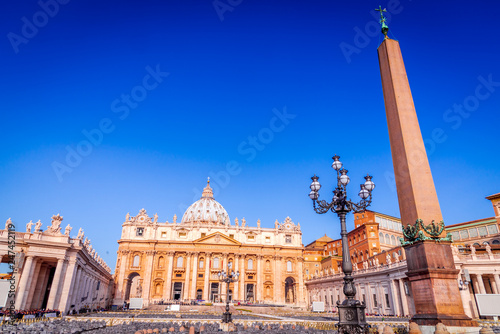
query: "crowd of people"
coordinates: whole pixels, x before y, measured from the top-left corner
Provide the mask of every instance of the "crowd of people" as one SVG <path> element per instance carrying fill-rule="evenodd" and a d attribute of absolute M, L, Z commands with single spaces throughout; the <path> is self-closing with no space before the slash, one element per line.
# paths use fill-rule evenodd
<path fill-rule="evenodd" d="M 62 313 L 58 310 L 46 309 L 37 309 L 33 310 L 15 310 L 12 312 L 9 310 L 0 310 L 0 316 L 3 320 L 8 319 L 18 320 L 25 319 L 29 319 L 27 318 L 34 319 L 40 318 L 46 316 L 46 314 L 51 316 L 60 317 Z"/>

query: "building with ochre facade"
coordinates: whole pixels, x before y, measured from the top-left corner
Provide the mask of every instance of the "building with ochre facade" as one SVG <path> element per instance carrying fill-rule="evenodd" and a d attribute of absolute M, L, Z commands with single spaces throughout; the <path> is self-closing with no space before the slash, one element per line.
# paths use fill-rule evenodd
<path fill-rule="evenodd" d="M 225 301 L 226 295 L 230 300 L 280 304 L 305 305 L 305 288 L 303 278 L 303 255 L 302 234 L 299 224 L 295 224 L 288 216 L 281 224 L 276 220 L 274 228 L 263 228 L 258 220 L 256 226 L 249 226 L 244 218 L 231 224 L 229 216 L 224 207 L 213 198 L 213 191 L 208 182 L 203 191 L 201 199 L 192 204 L 185 212 L 180 223 L 174 214 L 173 222 L 160 223 L 156 214 L 151 218 L 143 208 L 134 218 L 127 214 L 122 230 L 115 273 L 115 304 L 119 305 L 133 298 L 142 298 L 144 306 L 163 301 L 191 301 L 195 300 L 214 301 Z M 240 274 L 238 282 L 228 284 L 219 282 L 217 274 L 222 270 L 238 270 Z"/>

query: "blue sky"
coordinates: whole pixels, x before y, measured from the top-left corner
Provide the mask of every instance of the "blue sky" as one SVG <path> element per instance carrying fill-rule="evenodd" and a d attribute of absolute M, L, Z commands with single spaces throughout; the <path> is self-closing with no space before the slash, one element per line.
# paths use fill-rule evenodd
<path fill-rule="evenodd" d="M 374 31 L 376 2 L 341 3 L 328 1 L 188 1 L 40 1 L 7 2 L 0 13 L 2 69 L 1 92 L 0 218 L 11 218 L 23 232 L 28 221 L 41 219 L 46 228 L 52 215 L 60 213 L 73 228 L 72 235 L 82 226 L 101 256 L 114 268 L 122 223 L 127 212 L 135 216 L 142 207 L 161 221 L 171 221 L 174 214 L 181 217 L 185 209 L 200 196 L 208 175 L 212 177 L 216 200 L 226 208 L 232 220 L 244 217 L 251 226 L 260 218 L 264 227 L 272 227 L 276 218 L 281 222 L 288 216 L 302 225 L 304 245 L 323 235 L 339 238 L 339 219 L 331 213 L 317 216 L 308 197 L 310 177 L 316 172 L 322 182 L 321 197 L 328 200 L 336 178 L 330 166 L 333 154 L 339 154 L 351 176 L 350 194 L 354 199 L 367 172 L 374 176 L 375 187 L 372 210 L 399 217 L 377 54 L 382 35 Z M 500 5 L 490 0 L 471 6 L 470 2 L 454 1 L 452 5 L 439 2 L 402 0 L 379 3 L 390 10 L 389 37 L 399 39 L 445 222 L 451 224 L 493 216 L 492 206 L 484 197 L 500 191 L 498 133 L 500 97 L 499 28 Z"/>

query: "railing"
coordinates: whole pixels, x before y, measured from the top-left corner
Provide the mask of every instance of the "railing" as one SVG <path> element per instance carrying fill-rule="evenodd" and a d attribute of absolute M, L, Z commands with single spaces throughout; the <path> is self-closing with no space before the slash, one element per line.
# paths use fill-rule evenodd
<path fill-rule="evenodd" d="M 382 272 L 388 269 L 397 268 L 406 266 L 406 260 L 402 260 L 402 261 L 389 264 L 389 265 L 384 264 L 377 267 L 370 267 L 366 269 L 362 269 L 354 270 L 352 274 L 354 276 L 370 273 Z M 343 272 L 339 272 L 339 273 L 323 275 L 324 276 L 313 277 L 305 280 L 310 281 L 318 281 L 335 278 L 343 278 L 344 274 Z"/>

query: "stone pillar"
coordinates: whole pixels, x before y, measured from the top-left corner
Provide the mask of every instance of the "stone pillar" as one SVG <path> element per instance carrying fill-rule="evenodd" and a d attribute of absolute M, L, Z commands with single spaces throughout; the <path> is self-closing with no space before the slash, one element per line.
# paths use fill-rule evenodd
<path fill-rule="evenodd" d="M 263 294 L 262 292 L 263 288 L 263 284 L 262 280 L 263 276 L 262 267 L 262 255 L 257 255 L 257 278 L 256 297 L 256 301 L 257 303 L 261 302 L 263 298 L 262 299 Z"/>
<path fill-rule="evenodd" d="M 495 286 L 496 284 L 497 293 L 500 292 L 500 274 L 495 274 L 492 276 L 494 276 Z"/>
<path fill-rule="evenodd" d="M 373 305 L 371 295 L 370 284 L 365 284 L 365 292 L 366 306 L 366 310 L 368 313 L 372 313 L 373 309 Z"/>
<path fill-rule="evenodd" d="M 130 251 L 131 250 L 121 250 L 121 258 L 118 271 L 119 271 L 117 282 L 115 295 L 115 304 L 121 305 L 125 299 L 125 294 L 126 286 L 124 286 L 125 279 L 125 274 L 128 264 L 128 258 Z M 120 257 L 120 251 L 119 253 L 118 257 L 119 255 Z"/>
<path fill-rule="evenodd" d="M 31 303 L 31 307 L 36 309 L 40 308 L 41 300 L 40 302 L 41 297 L 40 296 L 42 292 L 44 287 L 43 284 L 45 280 L 47 275 L 48 265 L 44 263 L 41 266 L 38 277 L 37 283 L 34 291 L 33 296 Z M 43 262 L 42 260 L 39 262 Z"/>
<path fill-rule="evenodd" d="M 195 300 L 196 299 L 197 281 L 198 269 L 199 265 L 198 260 L 199 256 L 199 252 L 194 252 L 193 255 L 194 255 L 193 262 L 193 268 L 192 273 L 191 286 L 189 299 Z"/>
<path fill-rule="evenodd" d="M 476 278 L 478 283 L 479 291 L 480 294 L 486 294 L 485 286 L 483 281 L 482 276 L 481 274 L 476 274 Z"/>
<path fill-rule="evenodd" d="M 402 312 L 404 316 L 408 316 L 409 314 L 407 296 L 406 298 L 406 293 L 403 279 L 399 279 L 399 285 L 401 297 L 402 307 Z"/>
<path fill-rule="evenodd" d="M 274 282 L 275 294 L 275 302 L 282 303 L 284 302 L 284 291 L 282 290 L 281 267 L 282 256 L 278 255 L 274 256 L 275 262 L 275 278 Z"/>
<path fill-rule="evenodd" d="M 220 282 L 220 292 L 219 297 L 221 298 L 222 302 L 225 302 L 227 297 L 228 289 L 227 283 L 226 282 L 222 282 L 221 284 Z M 221 258 L 220 262 L 221 264 L 220 268 L 229 274 L 229 269 L 227 265 L 228 263 L 228 253 L 224 253 Z"/>
<path fill-rule="evenodd" d="M 32 305 L 33 297 L 35 289 L 39 280 L 40 269 L 43 261 L 40 259 L 38 259 L 34 262 L 36 262 L 31 281 L 29 284 L 30 288 L 29 287 L 29 292 L 27 296 L 27 300 L 24 306 L 25 309 L 29 309 L 34 308 L 30 305 Z"/>
<path fill-rule="evenodd" d="M 240 298 L 238 298 L 242 301 L 245 301 L 245 292 L 246 294 L 245 287 L 245 276 L 246 278 L 245 271 L 245 257 L 244 255 L 240 255 L 241 260 L 240 263 L 240 278 L 239 282 Z"/>
<path fill-rule="evenodd" d="M 77 273 L 75 279 L 75 283 L 72 289 L 71 290 L 71 296 L 69 305 L 75 305 L 75 309 L 76 307 L 78 295 L 78 291 L 80 290 L 80 284 L 82 269 L 81 267 L 77 265 L 76 267 L 77 269 Z"/>
<path fill-rule="evenodd" d="M 398 293 L 395 281 L 391 279 L 390 284 L 390 292 L 392 297 L 393 309 L 393 314 L 397 315 L 401 315 L 400 305 L 398 295 Z"/>
<path fill-rule="evenodd" d="M 186 262 L 185 277 L 183 293 L 183 298 L 186 302 L 189 298 L 190 282 L 190 268 L 191 264 L 192 254 L 191 252 L 188 252 L 186 256 Z"/>
<path fill-rule="evenodd" d="M 164 294 L 166 301 L 171 300 L 172 285 L 173 265 L 175 252 L 171 251 L 167 253 L 168 255 L 168 265 L 166 281 L 164 288 Z"/>
<path fill-rule="evenodd" d="M 41 287 L 40 298 L 39 296 L 38 304 L 36 308 L 41 308 L 45 296 L 47 292 L 48 283 L 50 275 L 51 267 L 52 266 L 47 265 L 47 269 Z"/>
<path fill-rule="evenodd" d="M 205 264 L 204 262 L 205 268 L 204 279 L 203 298 L 206 301 L 210 300 L 209 299 L 209 292 L 210 286 L 209 282 L 210 278 L 210 261 L 211 253 L 207 252 L 205 254 Z"/>
<path fill-rule="evenodd" d="M 147 257 L 145 274 L 142 294 L 143 300 L 143 305 L 145 306 L 149 305 L 149 302 L 151 291 L 152 276 L 154 268 L 154 259 L 156 252 L 155 250 L 147 250 L 146 253 L 146 257 Z"/>
<path fill-rule="evenodd" d="M 304 258 L 302 257 L 298 257 L 298 264 L 297 262 L 298 267 L 297 272 L 298 270 L 298 303 L 299 305 L 303 305 L 305 301 L 304 298 L 304 289 L 303 270 L 303 264 Z M 359 288 L 359 284 L 358 287 L 358 292 L 360 291 Z"/>
<path fill-rule="evenodd" d="M 58 260 L 55 272 L 53 279 L 49 296 L 47 305 L 47 309 L 54 309 L 55 305 L 54 304 L 59 291 L 61 279 L 61 275 L 64 263 L 64 259 L 60 258 Z"/>
<path fill-rule="evenodd" d="M 18 293 L 15 304 L 16 309 L 20 310 L 24 309 L 24 304 L 27 297 L 29 284 L 28 283 L 31 279 L 32 271 L 33 273 L 34 267 L 33 263 L 34 257 L 32 256 L 26 256 L 26 258 L 21 276 L 21 279 L 18 286 Z"/>
<path fill-rule="evenodd" d="M 239 281 L 238 281 L 234 283 L 233 282 L 234 287 L 233 296 L 233 300 L 239 300 Z M 239 272 L 239 254 L 235 254 L 234 257 L 234 268 L 235 274 L 238 270 Z M 241 280 L 241 271 L 239 279 Z"/>
<path fill-rule="evenodd" d="M 491 281 L 491 277 L 489 280 L 490 280 L 490 284 L 492 289 L 492 293 L 494 294 L 498 294 L 499 293 L 496 283 L 496 281 Z"/>
<path fill-rule="evenodd" d="M 76 259 L 70 259 L 69 264 L 67 270 L 67 274 L 65 275 L 64 284 L 61 293 L 60 304 L 59 302 L 58 309 L 62 312 L 67 313 L 71 304 L 71 293 L 75 287 L 76 277 L 77 266 L 76 265 Z"/>

